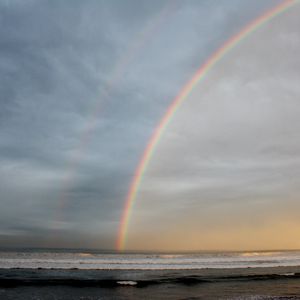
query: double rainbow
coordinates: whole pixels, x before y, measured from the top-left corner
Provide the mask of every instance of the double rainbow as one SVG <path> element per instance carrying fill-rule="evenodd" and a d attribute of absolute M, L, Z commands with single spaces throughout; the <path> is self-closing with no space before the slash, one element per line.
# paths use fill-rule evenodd
<path fill-rule="evenodd" d="M 196 72 L 192 78 L 183 88 L 171 103 L 163 117 L 154 131 L 150 139 L 139 163 L 137 167 L 125 201 L 125 205 L 120 223 L 119 232 L 116 247 L 119 251 L 124 250 L 128 231 L 128 227 L 132 211 L 143 176 L 147 168 L 153 154 L 165 130 L 176 112 L 196 85 L 205 78 L 210 69 L 211 69 L 232 49 L 252 33 L 277 16 L 281 14 L 299 2 L 299 0 L 285 0 L 253 21 L 245 27 L 238 33 L 225 42 L 219 49 L 212 54 L 209 58 Z"/>

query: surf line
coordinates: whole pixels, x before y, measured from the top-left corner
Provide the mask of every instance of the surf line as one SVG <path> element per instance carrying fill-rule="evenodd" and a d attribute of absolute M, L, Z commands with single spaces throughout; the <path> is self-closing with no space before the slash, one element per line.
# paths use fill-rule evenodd
<path fill-rule="evenodd" d="M 116 249 L 120 251 L 124 250 L 128 233 L 129 223 L 132 211 L 143 176 L 147 168 L 153 154 L 165 130 L 177 111 L 196 85 L 204 79 L 209 71 L 231 50 L 251 34 L 277 16 L 286 11 L 299 2 L 299 0 L 285 0 L 278 5 L 272 8 L 248 24 L 240 31 L 229 39 L 204 62 L 201 66 L 173 100 L 155 129 L 147 145 L 136 169 L 127 194 L 123 211 L 120 222 L 118 235 L 116 243 Z"/>

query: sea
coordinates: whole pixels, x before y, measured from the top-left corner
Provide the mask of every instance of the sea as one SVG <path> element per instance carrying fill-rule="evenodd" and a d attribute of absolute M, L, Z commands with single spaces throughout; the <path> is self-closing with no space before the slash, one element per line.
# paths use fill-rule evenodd
<path fill-rule="evenodd" d="M 247 268 L 266 267 L 289 266 L 300 266 L 300 251 L 278 251 L 216 252 L 184 253 L 174 253 L 170 254 L 166 253 L 112 253 L 94 250 L 40 249 L 26 249 L 22 250 L 0 250 L 0 268 L 6 269 L 17 268 L 26 268 L 35 269 L 39 268 L 50 269 L 88 269 L 111 270 L 181 270 L 194 269 L 217 268 Z"/>
<path fill-rule="evenodd" d="M 81 249 L 1 249 L 0 254 L 0 299 L 75 299 L 88 300 L 105 299 L 194 299 L 300 299 L 300 251 L 259 251 L 225 252 L 171 253 L 120 253 L 116 252 Z"/>

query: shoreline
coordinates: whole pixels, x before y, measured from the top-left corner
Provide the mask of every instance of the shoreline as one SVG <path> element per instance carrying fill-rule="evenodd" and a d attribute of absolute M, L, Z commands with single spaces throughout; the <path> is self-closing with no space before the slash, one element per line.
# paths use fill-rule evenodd
<path fill-rule="evenodd" d="M 24 269 L 20 268 L 6 269 L 0 269 L 0 287 L 33 286 L 69 286 L 92 287 L 116 287 L 122 285 L 133 285 L 137 287 L 144 287 L 153 285 L 170 284 L 193 285 L 209 283 L 243 282 L 260 281 L 300 280 L 300 266 L 294 267 L 267 267 L 220 269 L 216 269 L 210 268 L 194 270 L 126 270 L 68 269 Z"/>
<path fill-rule="evenodd" d="M 0 269 L 0 299 L 11 300 L 36 299 L 47 300 L 53 299 L 60 300 L 80 300 L 84 299 L 93 300 L 108 300 L 112 299 L 129 300 L 151 299 L 156 300 L 192 299 L 203 300 L 225 299 L 254 300 L 267 300 L 300 299 L 300 266 L 295 267 L 247 268 L 223 269 L 177 270 L 123 270 L 43 269 Z"/>

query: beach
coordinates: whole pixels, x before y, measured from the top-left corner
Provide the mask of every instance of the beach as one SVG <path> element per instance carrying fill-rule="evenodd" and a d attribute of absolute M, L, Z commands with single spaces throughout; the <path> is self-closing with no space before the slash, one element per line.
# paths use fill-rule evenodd
<path fill-rule="evenodd" d="M 5 251 L 0 253 L 0 299 L 144 299 L 300 299 L 300 275 L 299 252 L 295 251 L 259 252 L 240 252 L 177 254 L 139 254 L 135 253 L 123 254 L 68 250 L 61 251 L 45 250 L 26 251 Z"/>
<path fill-rule="evenodd" d="M 225 269 L 181 270 L 172 271 L 160 270 L 65 270 L 41 269 L 37 270 L 29 269 L 0 269 L 1 276 L 0 283 L 0 299 L 300 299 L 300 267 L 274 267 L 269 268 Z"/>

